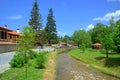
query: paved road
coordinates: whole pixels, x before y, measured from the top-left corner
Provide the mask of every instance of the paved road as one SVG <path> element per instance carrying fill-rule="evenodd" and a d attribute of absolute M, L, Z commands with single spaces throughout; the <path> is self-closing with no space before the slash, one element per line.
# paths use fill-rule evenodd
<path fill-rule="evenodd" d="M 94 69 L 91 68 L 86 64 L 75 59 L 69 55 L 65 53 L 61 54 L 58 56 L 58 58 L 56 70 L 56 80 L 120 80 L 118 79 L 117 79 L 113 77 L 103 74 L 99 72 Z"/>
<path fill-rule="evenodd" d="M 6 53 L 0 54 L 0 73 L 4 72 L 5 70 L 9 69 L 10 65 L 8 64 L 13 57 L 15 53 L 16 52 L 8 52 Z"/>
<path fill-rule="evenodd" d="M 0 54 L 0 73 L 2 73 L 10 68 L 10 67 L 9 63 L 15 54 L 15 52 L 8 52 Z M 32 49 L 37 52 L 42 51 L 51 51 L 55 49 L 50 47 L 46 47 L 43 49 L 38 49 L 40 48 L 36 49 Z"/>

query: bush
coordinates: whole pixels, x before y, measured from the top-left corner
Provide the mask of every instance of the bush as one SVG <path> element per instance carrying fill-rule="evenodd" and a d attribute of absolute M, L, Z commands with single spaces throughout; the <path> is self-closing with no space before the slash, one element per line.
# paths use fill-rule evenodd
<path fill-rule="evenodd" d="M 37 53 L 31 50 L 29 52 L 29 58 L 32 59 L 36 58 L 37 54 Z"/>
<path fill-rule="evenodd" d="M 82 44 L 80 48 L 82 52 L 85 52 L 86 47 L 85 44 Z"/>
<path fill-rule="evenodd" d="M 23 54 L 16 54 L 13 58 L 9 64 L 12 66 L 10 67 L 15 67 L 19 68 L 23 66 L 24 66 L 25 62 L 25 58 L 24 58 Z"/>
<path fill-rule="evenodd" d="M 46 61 L 47 57 L 46 59 L 47 55 L 46 57 L 47 52 L 40 52 L 37 56 L 36 62 L 37 66 L 36 67 L 41 69 L 45 68 L 45 64 L 47 60 Z"/>

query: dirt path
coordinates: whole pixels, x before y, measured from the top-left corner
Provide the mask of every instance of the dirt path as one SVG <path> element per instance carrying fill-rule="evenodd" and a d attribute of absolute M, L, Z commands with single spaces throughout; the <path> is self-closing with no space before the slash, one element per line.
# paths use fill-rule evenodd
<path fill-rule="evenodd" d="M 65 53 L 61 54 L 60 54 L 58 58 L 56 70 L 56 80 L 120 80 L 115 78 L 114 78 L 110 76 L 103 74 L 91 68 L 86 64 L 75 59 L 69 55 Z"/>

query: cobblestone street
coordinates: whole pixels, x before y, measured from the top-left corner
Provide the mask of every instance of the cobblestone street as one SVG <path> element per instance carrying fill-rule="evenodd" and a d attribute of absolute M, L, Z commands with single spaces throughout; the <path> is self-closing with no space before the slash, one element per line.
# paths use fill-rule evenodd
<path fill-rule="evenodd" d="M 61 54 L 58 56 L 58 58 L 56 72 L 56 80 L 120 80 L 113 77 L 109 76 L 99 72 L 94 69 L 91 68 L 86 64 L 75 59 L 69 55 L 65 53 Z"/>

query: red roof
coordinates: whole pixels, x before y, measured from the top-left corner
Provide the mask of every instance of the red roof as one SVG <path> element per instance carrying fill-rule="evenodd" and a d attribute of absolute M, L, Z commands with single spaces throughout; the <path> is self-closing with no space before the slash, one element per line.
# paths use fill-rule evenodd
<path fill-rule="evenodd" d="M 8 34 L 15 35 L 19 36 L 21 34 L 17 34 L 19 33 L 12 31 L 14 32 L 8 32 Z"/>
<path fill-rule="evenodd" d="M 92 44 L 92 46 L 102 46 L 102 44 L 98 43 L 94 43 L 96 44 Z"/>
<path fill-rule="evenodd" d="M 0 42 L 0 44 L 15 44 L 17 43 L 7 42 Z"/>

